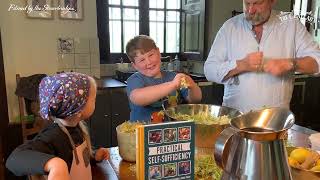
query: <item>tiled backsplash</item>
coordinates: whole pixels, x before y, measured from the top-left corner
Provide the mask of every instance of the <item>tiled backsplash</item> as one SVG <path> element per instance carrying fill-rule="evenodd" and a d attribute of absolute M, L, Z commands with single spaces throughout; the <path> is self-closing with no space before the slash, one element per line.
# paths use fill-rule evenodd
<path fill-rule="evenodd" d="M 100 67 L 100 75 L 103 76 L 111 76 L 115 75 L 115 72 L 117 68 L 116 64 L 101 64 Z"/>
<path fill-rule="evenodd" d="M 191 72 L 200 74 L 204 74 L 204 61 L 188 61 L 193 64 L 191 71 Z"/>
<path fill-rule="evenodd" d="M 73 71 L 83 73 L 100 78 L 100 63 L 98 38 L 58 38 L 57 42 L 58 60 L 58 71 L 65 71 L 63 72 Z"/>

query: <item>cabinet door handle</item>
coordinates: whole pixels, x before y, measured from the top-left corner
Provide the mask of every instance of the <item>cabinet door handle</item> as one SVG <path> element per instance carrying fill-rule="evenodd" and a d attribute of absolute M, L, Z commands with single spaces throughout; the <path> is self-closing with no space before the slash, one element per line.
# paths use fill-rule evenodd
<path fill-rule="evenodd" d="M 113 115 L 118 116 L 120 115 L 117 113 Z"/>
<path fill-rule="evenodd" d="M 105 114 L 104 117 L 108 117 L 110 115 Z"/>

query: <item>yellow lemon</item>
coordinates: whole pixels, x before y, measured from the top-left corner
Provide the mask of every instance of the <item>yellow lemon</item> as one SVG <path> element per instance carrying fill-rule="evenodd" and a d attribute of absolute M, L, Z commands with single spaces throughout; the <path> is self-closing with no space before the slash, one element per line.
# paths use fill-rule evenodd
<path fill-rule="evenodd" d="M 303 163 L 308 155 L 310 154 L 310 151 L 306 149 L 302 148 L 296 148 L 298 149 L 294 149 L 290 154 L 290 158 L 291 158 L 299 162 L 299 163 Z"/>
<path fill-rule="evenodd" d="M 313 171 L 319 171 L 320 173 L 320 165 L 316 165 L 318 166 L 315 166 L 309 170 Z"/>
<path fill-rule="evenodd" d="M 299 166 L 299 162 L 296 160 L 290 157 L 288 157 L 288 162 L 291 167 L 297 167 L 298 164 Z"/>

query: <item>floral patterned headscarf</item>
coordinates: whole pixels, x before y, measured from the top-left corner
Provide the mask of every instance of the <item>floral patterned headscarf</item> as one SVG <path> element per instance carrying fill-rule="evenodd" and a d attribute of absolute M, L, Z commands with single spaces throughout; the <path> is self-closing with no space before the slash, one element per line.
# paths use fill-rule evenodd
<path fill-rule="evenodd" d="M 70 73 L 63 73 L 50 76 L 43 78 L 39 86 L 40 111 L 41 117 L 45 119 L 49 119 L 49 116 L 53 116 L 59 118 L 64 119 L 75 114 L 81 110 L 82 110 L 87 101 L 89 94 L 90 82 L 88 76 L 80 73 L 68 72 Z"/>

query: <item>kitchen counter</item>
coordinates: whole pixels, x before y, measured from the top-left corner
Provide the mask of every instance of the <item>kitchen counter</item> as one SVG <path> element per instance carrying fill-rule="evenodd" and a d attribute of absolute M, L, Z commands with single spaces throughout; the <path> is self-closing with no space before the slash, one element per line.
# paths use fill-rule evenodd
<path fill-rule="evenodd" d="M 113 77 L 101 77 L 101 79 L 96 79 L 97 85 L 98 86 L 98 90 L 100 90 L 108 88 L 122 88 L 127 86 L 126 84 L 117 80 L 112 78 Z"/>
<path fill-rule="evenodd" d="M 125 180 L 132 180 L 136 179 L 135 167 L 135 163 L 132 163 L 125 161 L 120 157 L 118 147 L 109 148 L 110 154 L 110 160 L 101 162 L 96 165 L 98 166 L 93 167 L 93 180 L 97 179 L 106 180 L 104 179 L 114 180 L 118 179 Z M 305 147 L 309 147 L 308 140 L 309 135 L 317 132 L 310 129 L 306 128 L 296 125 L 295 125 L 290 129 L 288 131 L 288 141 L 295 146 Z M 302 171 L 292 170 L 293 180 L 308 179 L 310 180 L 314 177 L 309 177 L 309 174 L 300 173 Z M 320 174 L 319 177 L 320 179 Z"/>
<path fill-rule="evenodd" d="M 124 71 L 116 70 L 115 80 L 116 79 L 117 79 L 122 82 L 125 82 L 130 76 L 136 72 L 137 71 Z M 207 82 L 207 80 L 204 74 L 198 73 L 193 73 L 189 72 L 191 73 L 184 73 L 190 76 L 195 82 Z M 180 72 L 175 72 L 178 73 Z"/>

